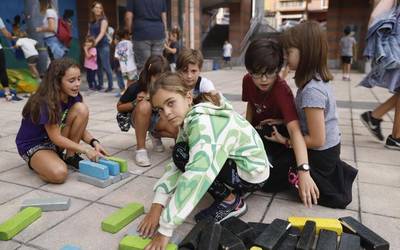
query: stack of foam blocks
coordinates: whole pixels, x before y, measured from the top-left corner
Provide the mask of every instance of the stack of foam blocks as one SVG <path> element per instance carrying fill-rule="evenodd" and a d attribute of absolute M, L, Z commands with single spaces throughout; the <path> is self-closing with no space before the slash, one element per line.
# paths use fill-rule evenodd
<path fill-rule="evenodd" d="M 251 222 L 247 223 L 235 217 L 231 217 L 220 223 L 215 223 L 211 219 L 202 221 L 196 224 L 179 245 L 179 250 L 210 250 L 214 249 L 235 250 L 305 250 L 309 249 L 322 250 L 355 250 L 366 249 L 389 250 L 389 243 L 367 227 L 351 217 L 343 217 L 338 219 L 322 218 L 290 217 L 286 220 L 278 219 L 273 220 L 271 224 Z"/>
<path fill-rule="evenodd" d="M 104 188 L 120 181 L 126 178 L 130 175 L 128 171 L 127 161 L 116 157 L 106 157 L 108 158 L 98 160 L 100 162 L 94 162 L 87 160 L 83 160 L 79 162 L 79 173 L 78 180 L 101 188 Z"/>

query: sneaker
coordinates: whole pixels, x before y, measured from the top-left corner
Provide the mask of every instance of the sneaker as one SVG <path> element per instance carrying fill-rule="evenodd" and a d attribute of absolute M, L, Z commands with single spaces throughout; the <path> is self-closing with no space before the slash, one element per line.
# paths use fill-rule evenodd
<path fill-rule="evenodd" d="M 136 152 L 135 161 L 137 165 L 143 167 L 147 167 L 151 165 L 150 158 L 149 160 L 148 154 L 146 149 L 137 149 Z"/>
<path fill-rule="evenodd" d="M 384 139 L 384 137 L 381 130 L 381 125 L 382 119 L 376 119 L 371 116 L 372 111 L 367 111 L 367 112 L 362 113 L 360 117 L 361 121 L 367 128 L 378 140 L 383 141 Z"/>
<path fill-rule="evenodd" d="M 152 143 L 153 147 L 153 151 L 158 152 L 163 152 L 165 149 L 163 144 L 161 138 L 159 138 L 151 136 Z"/>
<path fill-rule="evenodd" d="M 391 149 L 396 150 L 400 150 L 400 138 L 395 139 L 392 135 L 389 135 L 386 140 L 385 147 Z"/>
<path fill-rule="evenodd" d="M 106 93 L 114 91 L 113 90 L 113 88 L 107 88 L 107 90 L 106 88 L 104 92 Z"/>
<path fill-rule="evenodd" d="M 216 222 L 220 222 L 231 217 L 236 216 L 234 217 L 239 217 L 247 212 L 247 206 L 246 204 L 240 196 L 236 196 L 233 204 L 230 204 L 224 201 L 216 201 L 209 207 L 201 211 L 197 214 L 196 214 L 194 218 L 196 222 L 209 218 L 211 218 Z"/>
<path fill-rule="evenodd" d="M 70 166 L 75 170 L 78 171 L 79 169 L 79 162 L 84 159 L 77 154 L 75 154 L 72 156 L 66 157 L 64 160 L 65 163 Z"/>

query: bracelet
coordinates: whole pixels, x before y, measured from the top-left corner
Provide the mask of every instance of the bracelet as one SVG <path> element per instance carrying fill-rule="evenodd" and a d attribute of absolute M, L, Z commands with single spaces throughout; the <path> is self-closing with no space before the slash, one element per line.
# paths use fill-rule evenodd
<path fill-rule="evenodd" d="M 89 144 L 90 145 L 93 147 L 95 147 L 94 144 L 94 142 L 96 142 L 100 144 L 100 141 L 94 138 L 92 139 L 91 140 Z"/>

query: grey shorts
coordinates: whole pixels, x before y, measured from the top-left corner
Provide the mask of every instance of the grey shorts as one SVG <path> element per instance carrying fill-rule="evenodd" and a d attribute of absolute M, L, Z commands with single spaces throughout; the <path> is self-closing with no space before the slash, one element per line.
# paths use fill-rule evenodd
<path fill-rule="evenodd" d="M 28 64 L 37 64 L 39 60 L 39 56 L 35 55 L 37 56 L 33 56 L 29 57 L 26 59 Z"/>
<path fill-rule="evenodd" d="M 30 163 L 31 159 L 35 153 L 41 150 L 49 150 L 53 151 L 59 155 L 62 160 L 63 152 L 63 150 L 50 141 L 46 141 L 39 144 L 37 145 L 28 150 L 25 154 L 21 155 L 24 161 L 27 162 L 28 165 L 31 170 L 32 168 Z"/>

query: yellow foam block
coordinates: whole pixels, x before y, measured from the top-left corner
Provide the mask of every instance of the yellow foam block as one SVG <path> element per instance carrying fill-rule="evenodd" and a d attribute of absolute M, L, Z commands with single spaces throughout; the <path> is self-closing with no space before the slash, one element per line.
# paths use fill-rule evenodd
<path fill-rule="evenodd" d="M 251 250 L 262 250 L 262 248 L 255 246 L 254 246 L 249 249 Z"/>
<path fill-rule="evenodd" d="M 294 227 L 298 227 L 301 231 L 307 220 L 315 221 L 316 225 L 316 229 L 317 235 L 321 229 L 324 229 L 334 231 L 339 235 L 341 235 L 343 231 L 342 225 L 338 219 L 328 218 L 305 217 L 304 217 L 289 217 L 288 220 L 291 224 Z"/>

